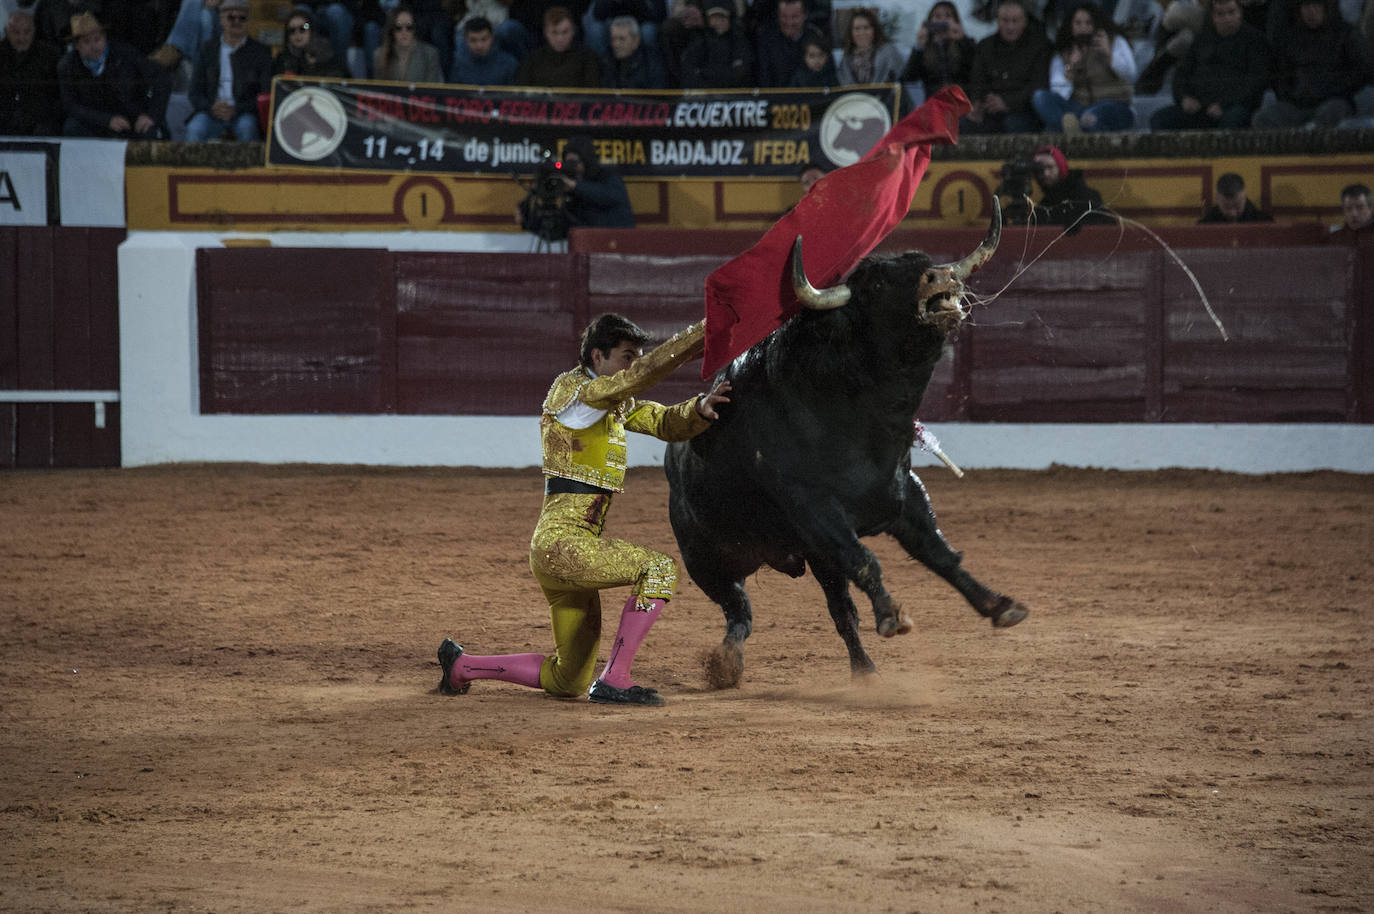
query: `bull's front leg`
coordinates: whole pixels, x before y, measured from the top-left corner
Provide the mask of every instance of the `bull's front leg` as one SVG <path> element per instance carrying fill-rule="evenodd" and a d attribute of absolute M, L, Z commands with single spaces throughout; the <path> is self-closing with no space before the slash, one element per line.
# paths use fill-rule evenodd
<path fill-rule="evenodd" d="M 986 587 L 962 568 L 961 554 L 950 546 L 940 530 L 923 483 L 912 471 L 906 478 L 902 516 L 889 530 L 907 552 L 954 587 L 980 615 L 989 619 L 993 627 L 1011 627 L 1026 618 L 1030 609 L 1013 599 Z"/>
<path fill-rule="evenodd" d="M 815 569 L 821 563 L 834 568 L 868 597 L 872 604 L 878 633 L 886 638 L 912 631 L 913 623 L 883 586 L 881 563 L 861 542 L 851 526 L 847 514 L 839 504 L 830 500 L 803 503 L 789 497 L 788 506 L 789 520 L 802 541 L 807 559 Z M 831 613 L 839 625 L 836 604 L 830 603 Z"/>

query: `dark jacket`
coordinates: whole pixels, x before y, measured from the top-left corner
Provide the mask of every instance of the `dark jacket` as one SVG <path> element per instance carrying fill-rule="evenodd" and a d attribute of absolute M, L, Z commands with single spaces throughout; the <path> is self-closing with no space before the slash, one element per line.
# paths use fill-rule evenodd
<path fill-rule="evenodd" d="M 1369 80 L 1368 63 L 1365 59 L 1358 34 L 1342 17 L 1334 2 L 1326 2 L 1326 19 L 1322 27 L 1314 30 L 1302 24 L 1300 20 L 1281 32 L 1273 46 L 1275 75 L 1274 88 L 1278 98 L 1302 108 L 1312 108 L 1332 98 L 1340 97 L 1349 100 Z"/>
<path fill-rule="evenodd" d="M 19 55 L 8 42 L 0 38 L 0 135 L 57 135 L 61 133 L 62 105 L 57 79 L 57 69 L 61 54 L 55 47 L 36 38 L 25 54 Z"/>
<path fill-rule="evenodd" d="M 826 36 L 808 22 L 803 28 L 801 36 L 794 40 L 784 36 L 775 22 L 759 26 L 756 53 L 756 67 L 757 85 L 764 88 L 775 87 L 787 87 L 798 68 L 804 66 L 804 47 L 807 37 L 818 37 L 824 41 Z"/>
<path fill-rule="evenodd" d="M 288 43 L 273 59 L 271 71 L 272 75 L 291 75 L 305 77 L 345 77 L 347 74 L 339 58 L 335 56 L 327 39 L 317 37 L 312 39 L 303 52 L 298 52 Z"/>
<path fill-rule="evenodd" d="M 241 45 L 230 54 L 230 62 L 233 73 L 232 92 L 236 115 L 258 114 L 257 95 L 270 91 L 272 68 L 271 51 L 266 45 L 250 37 L 246 37 Z M 209 111 L 217 98 L 221 70 L 220 43 L 218 39 L 204 44 L 197 54 L 188 91 L 188 99 L 194 112 Z"/>
<path fill-rule="evenodd" d="M 1253 202 L 1247 199 L 1237 222 L 1273 222 L 1273 216 L 1266 211 L 1260 210 L 1254 206 Z M 1218 205 L 1214 205 L 1198 220 L 1198 224 L 1223 224 L 1231 222 L 1224 215 Z"/>
<path fill-rule="evenodd" d="M 565 51 L 557 53 L 546 45 L 530 53 L 519 66 L 515 78 L 515 85 L 572 88 L 600 88 L 602 84 L 600 59 L 596 53 L 576 42 Z"/>
<path fill-rule="evenodd" d="M 990 93 L 1002 96 L 1010 112 L 1028 114 L 1032 112 L 1031 101 L 1034 90 L 1048 88 L 1049 68 L 1052 56 L 1052 46 L 1035 20 L 1031 20 L 1017 43 L 1008 43 L 996 32 L 977 43 L 966 90 L 971 101 L 980 102 Z"/>
<path fill-rule="evenodd" d="M 1043 223 L 1065 226 L 1115 223 L 1114 219 L 1106 213 L 1094 213 L 1084 216 L 1090 209 L 1101 210 L 1105 208 L 1100 193 L 1086 184 L 1081 170 L 1073 169 L 1052 186 L 1045 190 L 1035 208 L 1036 218 Z"/>
<path fill-rule="evenodd" d="M 613 89 L 662 89 L 666 87 L 666 76 L 661 56 L 642 42 L 633 54 L 623 60 L 615 58 L 613 54 L 604 61 L 603 70 L 603 87 Z"/>
<path fill-rule="evenodd" d="M 571 226 L 578 226 L 613 228 L 618 227 L 635 228 L 635 220 L 624 183 L 619 176 L 602 168 L 597 168 L 594 177 L 591 172 L 577 181 L 576 186 L 568 195 L 565 209 Z"/>
<path fill-rule="evenodd" d="M 967 36 L 957 41 L 944 41 L 930 40 L 925 49 L 913 48 L 901 77 L 901 82 L 921 82 L 927 97 L 931 96 L 940 88 L 952 84 L 968 86 L 977 43 Z"/>
<path fill-rule="evenodd" d="M 1225 108 L 1242 105 L 1253 110 L 1259 106 L 1268 83 L 1270 54 L 1263 33 L 1243 22 L 1238 31 L 1229 36 L 1220 36 L 1209 22 L 1197 37 L 1175 69 L 1172 94 L 1178 103 L 1187 95 L 1197 99 L 1205 108 L 1215 103 Z"/>
<path fill-rule="evenodd" d="M 484 86 L 500 86 L 513 84 L 519 67 L 519 61 L 493 43 L 491 50 L 482 58 L 475 57 L 465 48 L 455 53 L 450 75 L 450 83 Z"/>
<path fill-rule="evenodd" d="M 828 57 L 824 65 L 820 71 L 813 71 L 803 63 L 794 73 L 788 84 L 791 88 L 816 88 L 837 87 L 839 83 L 838 74 L 832 57 Z"/>
<path fill-rule="evenodd" d="M 741 29 L 733 26 L 730 31 L 720 36 L 709 28 L 689 45 L 682 55 L 681 80 L 683 89 L 717 89 L 750 87 L 754 85 L 754 60 L 749 44 Z"/>
<path fill-rule="evenodd" d="M 132 122 L 145 114 L 165 130 L 166 107 L 170 93 L 170 75 L 164 67 L 150 60 L 128 44 L 110 38 L 107 42 L 108 57 L 102 75 L 97 77 L 86 67 L 76 49 L 69 50 L 57 65 L 63 107 L 66 115 L 83 123 L 97 136 L 106 135 L 111 117 L 119 114 Z"/>

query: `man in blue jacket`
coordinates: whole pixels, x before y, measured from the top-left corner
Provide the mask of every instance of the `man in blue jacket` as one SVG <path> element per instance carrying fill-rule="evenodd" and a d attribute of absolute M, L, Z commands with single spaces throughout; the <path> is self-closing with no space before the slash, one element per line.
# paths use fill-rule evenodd
<path fill-rule="evenodd" d="M 455 46 L 454 61 L 449 81 L 458 84 L 485 86 L 503 86 L 512 84 L 520 63 L 515 57 L 495 45 L 493 25 L 486 17 L 476 16 L 463 23 L 464 41 Z"/>

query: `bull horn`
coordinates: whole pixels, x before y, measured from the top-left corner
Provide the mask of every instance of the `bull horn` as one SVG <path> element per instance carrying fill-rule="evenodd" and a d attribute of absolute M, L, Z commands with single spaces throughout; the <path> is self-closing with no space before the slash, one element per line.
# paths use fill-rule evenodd
<path fill-rule="evenodd" d="M 996 196 L 992 197 L 993 213 L 989 229 L 983 241 L 976 250 L 960 261 L 946 265 L 955 277 L 961 281 L 965 280 L 980 268 L 991 258 L 999 243 L 1002 224 L 1000 204 Z"/>
<path fill-rule="evenodd" d="M 845 305 L 849 300 L 851 293 L 847 285 L 843 284 L 823 290 L 816 290 L 806 276 L 802 259 L 802 236 L 798 235 L 795 240 L 792 255 L 792 280 L 795 293 L 804 308 L 815 310 L 831 310 Z"/>

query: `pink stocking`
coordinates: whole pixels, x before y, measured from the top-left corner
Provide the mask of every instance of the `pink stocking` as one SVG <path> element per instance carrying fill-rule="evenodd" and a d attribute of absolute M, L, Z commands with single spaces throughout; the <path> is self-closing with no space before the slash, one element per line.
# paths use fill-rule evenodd
<path fill-rule="evenodd" d="M 481 656 L 464 653 L 454 662 L 450 678 L 450 685 L 455 688 L 461 688 L 464 682 L 476 679 L 494 679 L 533 688 L 540 688 L 540 672 L 545 656 L 536 653 Z"/>
<path fill-rule="evenodd" d="M 659 599 L 649 600 L 649 610 L 640 610 L 637 604 L 638 598 L 632 595 L 625 605 L 607 666 L 599 678 L 601 682 L 619 689 L 629 688 L 633 683 L 630 677 L 630 670 L 636 653 L 650 629 L 661 613 L 667 601 Z"/>

